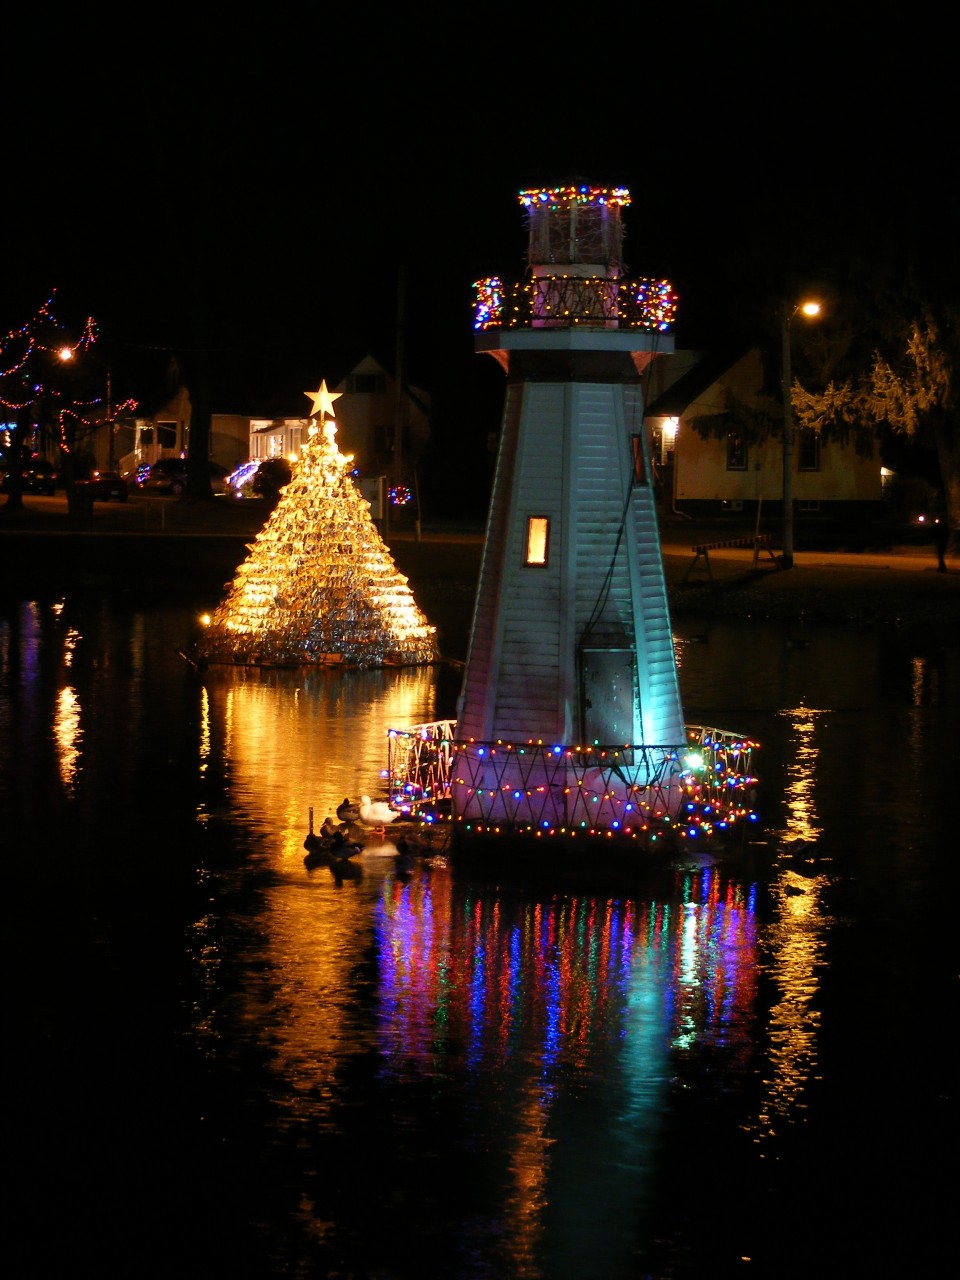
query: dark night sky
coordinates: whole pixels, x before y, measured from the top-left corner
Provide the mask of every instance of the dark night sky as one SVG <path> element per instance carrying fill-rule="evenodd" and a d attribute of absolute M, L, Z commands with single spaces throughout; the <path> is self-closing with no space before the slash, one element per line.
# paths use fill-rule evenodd
<path fill-rule="evenodd" d="M 922 237 L 927 251 L 957 214 L 946 126 L 956 136 L 945 18 L 910 27 L 906 16 L 844 10 L 804 7 L 802 18 L 729 6 L 707 26 L 692 9 L 669 16 L 630 2 L 569 19 L 538 4 L 463 10 L 368 6 L 331 19 L 328 7 L 309 20 L 277 4 L 227 29 L 212 29 L 192 11 L 164 10 L 161 30 L 144 30 L 143 20 L 96 30 L 87 11 L 58 21 L 21 15 L 6 47 L 5 233 L 0 303 L 2 331 L 18 326 L 55 287 L 62 320 L 95 315 L 117 370 L 138 350 L 176 345 L 189 330 L 195 294 L 205 299 L 216 368 L 216 410 L 250 412 L 269 400 L 278 412 L 306 412 L 305 390 L 335 379 L 369 349 L 391 364 L 395 353 L 398 266 L 405 262 L 404 354 L 409 378 L 434 393 L 437 430 L 482 429 L 502 386 L 498 367 L 473 352 L 472 281 L 485 274 L 522 279 L 526 241 L 518 190 L 575 179 L 630 188 L 625 255 L 630 276 L 667 276 L 680 294 L 677 346 L 719 345 L 783 289 L 824 277 L 842 293 L 849 256 Z"/>

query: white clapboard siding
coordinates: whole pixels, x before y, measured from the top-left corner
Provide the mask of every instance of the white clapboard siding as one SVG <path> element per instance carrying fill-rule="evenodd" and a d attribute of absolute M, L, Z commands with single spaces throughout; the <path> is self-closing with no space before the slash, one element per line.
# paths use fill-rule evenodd
<path fill-rule="evenodd" d="M 683 722 L 654 498 L 650 484 L 632 485 L 632 436 L 644 436 L 642 400 L 638 386 L 590 383 L 578 386 L 578 445 L 574 470 L 577 489 L 578 614 L 586 625 L 592 616 L 591 639 L 599 645 L 635 647 L 640 689 L 634 731 L 634 741 L 666 743 L 682 741 Z"/>
<path fill-rule="evenodd" d="M 491 721 L 489 705 L 496 693 L 494 670 L 496 655 L 500 650 L 500 605 L 506 593 L 499 590 L 506 571 L 504 563 L 513 497 L 520 414 L 523 398 L 521 385 L 507 384 L 496 467 L 496 478 L 488 518 L 464 678 L 458 703 L 457 736 L 462 739 L 488 740 L 488 727 Z"/>
<path fill-rule="evenodd" d="M 682 742 L 683 723 L 656 515 L 650 485 L 633 485 L 631 436 L 643 434 L 641 393 L 636 383 L 562 381 L 510 382 L 507 393 L 495 483 L 458 718 L 458 739 L 575 742 L 579 720 L 578 645 L 635 651 L 641 692 L 634 713 L 634 741 Z M 548 565 L 535 569 L 524 564 L 527 521 L 538 514 L 551 521 Z"/>
<path fill-rule="evenodd" d="M 564 607 L 563 592 L 563 453 L 567 389 L 564 384 L 542 384 L 525 389 L 520 413 L 518 446 L 514 471 L 514 498 L 505 543 L 505 570 L 501 608 L 501 642 L 494 647 L 495 697 L 490 705 L 489 737 L 521 741 L 533 736 L 558 736 L 566 730 L 562 720 L 563 690 L 561 686 L 561 633 Z M 550 542 L 547 565 L 539 569 L 524 565 L 528 518 L 539 514 L 550 519 Z"/>
<path fill-rule="evenodd" d="M 669 608 L 653 489 L 649 486 L 637 492 L 634 508 L 636 560 L 639 588 L 637 596 L 639 682 L 641 690 L 641 741 L 663 745 L 684 742 L 684 724 Z"/>

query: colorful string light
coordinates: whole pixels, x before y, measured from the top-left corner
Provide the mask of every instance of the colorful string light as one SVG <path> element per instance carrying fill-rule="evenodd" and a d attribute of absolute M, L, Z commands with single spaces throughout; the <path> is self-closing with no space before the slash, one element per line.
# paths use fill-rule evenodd
<path fill-rule="evenodd" d="M 618 329 L 637 329 L 649 332 L 667 332 L 675 322 L 678 304 L 677 295 L 668 281 L 648 279 L 623 281 L 610 277 L 565 275 L 535 276 L 527 281 L 507 285 L 498 277 L 488 277 L 474 282 L 476 294 L 474 329 L 479 330 L 547 327 L 556 328 L 606 328 L 614 320 Z"/>
<path fill-rule="evenodd" d="M 627 188 L 607 188 L 585 185 L 549 188 L 529 189 L 519 193 L 519 203 L 526 208 L 535 207 L 568 208 L 575 206 L 604 206 L 627 207 L 631 202 L 631 196 Z"/>
<path fill-rule="evenodd" d="M 429 825 L 449 819 L 455 807 L 465 830 L 552 839 L 612 839 L 649 843 L 668 837 L 683 842 L 708 842 L 757 820 L 753 754 L 760 745 L 747 737 L 703 726 L 686 726 L 687 741 L 682 746 L 550 744 L 539 740 L 482 743 L 458 740 L 454 720 L 390 731 L 388 739 L 390 779 L 394 804 Z M 455 792 L 460 793 L 456 806 L 451 803 Z"/>
<path fill-rule="evenodd" d="M 54 381 L 43 378 L 44 366 L 51 368 L 71 362 L 79 353 L 82 357 L 94 347 L 100 335 L 94 318 L 88 316 L 78 338 L 72 342 L 67 339 L 65 327 L 54 314 L 55 291 L 19 329 L 9 331 L 0 343 L 0 407 L 16 415 L 41 401 L 45 402 L 51 424 L 56 423 L 59 448 L 65 453 L 71 452 L 78 432 L 90 432 L 119 414 L 136 411 L 137 400 L 127 399 L 115 406 L 109 406 L 109 414 L 93 413 L 105 403 L 105 396 L 97 395 L 87 399 L 68 397 Z M 35 433 L 40 425 L 34 422 L 32 429 Z"/>

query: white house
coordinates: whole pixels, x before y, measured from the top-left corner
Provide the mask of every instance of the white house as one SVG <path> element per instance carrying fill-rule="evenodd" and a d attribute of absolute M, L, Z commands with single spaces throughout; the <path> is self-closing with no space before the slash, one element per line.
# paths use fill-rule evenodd
<path fill-rule="evenodd" d="M 335 404 L 338 446 L 343 453 L 353 455 L 358 469 L 363 476 L 386 475 L 398 481 L 416 469 L 430 433 L 430 398 L 422 389 L 404 386 L 401 393 L 395 380 L 374 357 L 368 354 L 331 389 L 342 394 Z M 304 415 L 272 418 L 213 413 L 211 417 L 210 457 L 231 470 L 247 459 L 261 460 L 277 456 L 298 458 L 310 424 L 308 388 L 304 388 Z M 189 449 L 191 404 L 188 389 L 182 388 L 150 417 L 137 418 L 123 444 L 122 469 L 127 475 L 166 456 L 184 456 Z"/>
<path fill-rule="evenodd" d="M 342 453 L 352 455 L 362 475 L 385 474 L 398 478 L 416 468 L 430 434 L 430 397 L 420 389 L 405 386 L 399 395 L 396 381 L 373 356 L 368 355 L 331 389 L 340 394 L 334 405 L 338 447 Z M 274 419 L 249 419 L 249 458 L 260 459 L 281 455 L 293 459 L 299 456 L 301 444 L 305 442 L 310 419 L 306 412 L 302 417 Z"/>
<path fill-rule="evenodd" d="M 647 420 L 663 507 L 693 515 L 708 515 L 722 511 L 755 510 L 758 503 L 780 503 L 783 489 L 783 453 L 780 421 L 753 441 L 743 431 L 719 429 L 705 438 L 693 425 L 694 420 L 727 413 L 732 400 L 759 410 L 763 375 L 760 351 L 755 348 L 733 359 L 717 359 L 684 350 L 655 363 L 647 393 Z M 822 440 L 818 432 L 794 428 L 793 491 L 798 511 L 844 514 L 881 502 L 881 462 L 876 442 L 868 442 L 858 450 L 853 441 Z"/>

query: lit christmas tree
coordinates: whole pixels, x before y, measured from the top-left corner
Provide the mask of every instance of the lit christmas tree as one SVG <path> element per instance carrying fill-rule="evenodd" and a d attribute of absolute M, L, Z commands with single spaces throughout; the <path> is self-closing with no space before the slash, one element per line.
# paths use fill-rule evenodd
<path fill-rule="evenodd" d="M 424 665 L 439 660 L 435 631 L 418 607 L 405 577 L 400 574 L 371 517 L 370 507 L 351 478 L 351 458 L 338 451 L 332 403 L 340 394 L 327 391 L 325 380 L 314 397 L 309 439 L 279 500 L 199 641 L 198 654 L 204 661 L 279 666 L 337 663 L 349 666 Z"/>

